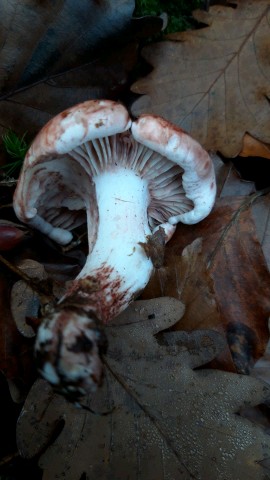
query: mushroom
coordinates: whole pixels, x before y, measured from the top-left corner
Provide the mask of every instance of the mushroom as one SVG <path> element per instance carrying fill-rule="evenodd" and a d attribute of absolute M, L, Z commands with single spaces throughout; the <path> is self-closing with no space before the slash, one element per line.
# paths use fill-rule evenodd
<path fill-rule="evenodd" d="M 105 324 L 115 317 L 136 298 L 148 282 L 154 267 L 154 262 L 147 246 L 152 235 L 159 234 L 165 243 L 171 238 L 178 222 L 193 224 L 203 220 L 210 212 L 214 204 L 216 189 L 214 170 L 210 157 L 200 144 L 179 128 L 158 116 L 146 114 L 132 122 L 124 105 L 108 100 L 90 100 L 65 110 L 47 123 L 35 138 L 27 154 L 14 196 L 14 209 L 20 220 L 37 229 L 61 245 L 67 245 L 72 239 L 72 230 L 87 221 L 89 252 L 85 265 L 76 279 L 70 283 L 64 296 L 59 301 L 54 310 L 42 322 L 39 328 L 35 347 L 39 372 L 52 384 L 66 394 L 79 396 L 95 389 L 102 379 L 102 363 L 100 354 L 105 344 L 100 325 Z"/>

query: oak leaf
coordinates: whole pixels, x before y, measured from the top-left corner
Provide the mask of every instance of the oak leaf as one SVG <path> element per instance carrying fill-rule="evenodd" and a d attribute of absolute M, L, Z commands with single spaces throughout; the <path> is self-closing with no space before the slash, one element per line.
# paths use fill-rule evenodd
<path fill-rule="evenodd" d="M 154 69 L 148 76 L 137 81 L 132 87 L 132 91 L 145 96 L 136 100 L 132 108 L 133 115 L 138 115 L 146 111 L 162 115 L 187 131 L 209 150 L 219 151 L 226 157 L 235 157 L 242 149 L 243 138 L 246 132 L 262 142 L 270 143 L 270 120 L 269 97 L 270 72 L 269 59 L 270 53 L 269 30 L 270 9 L 268 0 L 259 0 L 253 1 L 239 0 L 230 3 L 226 6 L 217 5 L 210 7 L 209 12 L 195 11 L 194 15 L 197 20 L 207 25 L 205 28 L 173 34 L 165 41 L 144 47 L 143 56 Z"/>
<path fill-rule="evenodd" d="M 33 386 L 22 410 L 17 427 L 17 443 L 21 455 L 28 458 L 41 454 L 39 464 L 44 471 L 43 480 L 65 477 L 69 480 L 94 479 L 149 480 L 170 478 L 187 480 L 196 479 L 234 480 L 241 477 L 250 480 L 261 480 L 267 478 L 267 470 L 262 462 L 270 456 L 270 439 L 263 429 L 236 414 L 242 406 L 250 406 L 269 401 L 270 387 L 254 378 L 213 370 L 197 369 L 212 359 L 224 345 L 222 337 L 215 332 L 208 331 L 163 333 L 159 338 L 159 332 L 170 327 L 181 313 L 181 304 L 173 299 L 164 298 L 135 303 L 125 312 L 120 325 L 105 328 L 110 347 L 104 359 L 106 367 L 106 376 L 103 388 L 90 399 L 85 400 L 97 415 L 76 408 L 54 393 L 45 381 L 39 381 Z M 167 314 L 168 304 L 171 308 L 171 313 Z"/>
<path fill-rule="evenodd" d="M 0 65 L 0 134 L 11 127 L 18 135 L 27 132 L 29 139 L 53 116 L 72 105 L 93 98 L 109 98 L 118 99 L 119 94 L 125 87 L 129 73 L 137 61 L 138 37 L 161 30 L 163 22 L 161 18 L 131 19 L 135 4 L 134 0 L 104 1 L 82 0 L 78 2 L 57 0 L 50 4 L 34 0 L 26 0 L 22 2 L 0 0 Z"/>

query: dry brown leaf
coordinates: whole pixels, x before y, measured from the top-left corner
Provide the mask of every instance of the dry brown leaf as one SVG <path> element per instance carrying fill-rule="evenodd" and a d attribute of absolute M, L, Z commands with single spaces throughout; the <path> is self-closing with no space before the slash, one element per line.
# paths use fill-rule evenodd
<path fill-rule="evenodd" d="M 253 157 L 260 157 L 270 159 L 270 144 L 267 144 L 259 141 L 250 135 L 249 134 L 245 134 L 243 140 L 243 144 L 241 152 L 239 152 L 239 156 L 246 157 L 252 156 Z"/>
<path fill-rule="evenodd" d="M 249 406 L 268 401 L 270 397 L 270 388 L 254 378 L 211 370 L 192 370 L 211 360 L 224 345 L 221 336 L 214 332 L 205 331 L 188 333 L 184 332 L 171 332 L 163 335 L 164 345 L 158 343 L 154 337 L 159 331 L 172 325 L 176 318 L 170 319 L 166 314 L 168 299 L 158 299 L 141 303 L 138 312 L 145 311 L 136 317 L 136 307 L 127 317 L 129 325 L 107 327 L 106 331 L 109 341 L 109 350 L 104 360 L 107 367 L 105 385 L 92 399 L 90 406 L 97 412 L 109 412 L 107 416 L 95 415 L 77 409 L 52 392 L 47 383 L 40 381 L 34 385 L 22 410 L 17 427 L 17 443 L 21 455 L 28 458 L 41 454 L 39 464 L 44 471 L 43 480 L 51 480 L 64 477 L 68 480 L 78 480 L 83 478 L 132 480 L 177 479 L 186 480 L 197 479 L 234 480 L 242 478 L 249 480 L 262 480 L 267 478 L 267 470 L 259 463 L 270 456 L 270 439 L 258 425 L 253 424 L 237 414 L 242 405 Z M 151 320 L 153 302 L 162 302 L 157 312 L 163 312 Z M 181 311 L 174 302 L 174 309 Z"/>
<path fill-rule="evenodd" d="M 179 325 L 179 329 L 190 330 L 207 327 L 224 333 L 230 349 L 225 350 L 219 358 L 219 366 L 225 369 L 248 373 L 254 362 L 263 355 L 269 337 L 268 330 L 268 319 L 270 311 L 270 276 L 256 233 L 254 224 L 247 206 L 251 199 L 240 197 L 225 197 L 218 200 L 215 209 L 209 217 L 199 224 L 192 226 L 178 225 L 176 232 L 166 248 L 164 266 L 156 271 L 143 293 L 141 298 L 152 298 L 156 296 L 172 296 L 181 300 L 186 306 L 185 314 Z"/>
<path fill-rule="evenodd" d="M 144 95 L 133 103 L 132 111 L 135 116 L 145 112 L 153 112 L 163 116 L 185 129 L 207 149 L 221 152 L 226 157 L 235 157 L 242 149 L 243 138 L 246 132 L 263 142 L 270 143 L 270 111 L 269 106 L 270 86 L 270 67 L 269 60 L 270 54 L 269 29 L 270 9 L 268 0 L 256 0 L 252 1 L 238 0 L 227 6 L 212 6 L 208 13 L 195 11 L 195 18 L 207 24 L 206 28 L 174 34 L 166 41 L 147 46 L 143 51 L 143 57 L 155 68 L 148 76 L 137 81 L 132 87 L 132 91 Z"/>
<path fill-rule="evenodd" d="M 28 318 L 39 316 L 40 302 L 40 298 L 36 292 L 22 280 L 18 280 L 11 288 L 10 303 L 11 312 L 18 329 L 18 330 L 24 337 L 31 338 L 35 336 L 35 332 L 31 325 L 27 321 Z M 37 279 L 41 281 L 47 279 L 47 276 L 43 265 L 31 259 L 25 259 L 17 265 L 18 268 L 28 275 L 28 277 Z"/>

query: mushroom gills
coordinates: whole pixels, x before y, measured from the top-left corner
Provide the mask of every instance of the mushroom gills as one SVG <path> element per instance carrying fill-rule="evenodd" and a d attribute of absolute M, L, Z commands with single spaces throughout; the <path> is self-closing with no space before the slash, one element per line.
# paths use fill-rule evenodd
<path fill-rule="evenodd" d="M 28 198 L 32 198 L 28 205 L 28 223 L 41 231 L 57 242 L 64 245 L 70 242 L 72 238 L 71 231 L 88 220 L 89 228 L 92 232 L 90 246 L 94 244 L 95 234 L 92 230 L 98 214 L 96 210 L 95 188 L 96 180 L 101 173 L 116 171 L 123 168 L 131 171 L 148 182 L 150 199 L 148 207 L 148 221 L 151 228 L 155 228 L 158 224 L 167 222 L 172 215 L 178 215 L 192 210 L 193 202 L 186 198 L 182 183 L 183 170 L 165 157 L 144 146 L 132 138 L 130 131 L 87 142 L 72 150 L 69 154 L 65 154 L 44 164 L 39 164 L 34 167 L 34 174 L 29 182 L 29 193 Z M 63 235 L 62 241 L 59 237 L 59 228 L 66 231 Z M 33 207 L 37 217 L 33 215 Z"/>

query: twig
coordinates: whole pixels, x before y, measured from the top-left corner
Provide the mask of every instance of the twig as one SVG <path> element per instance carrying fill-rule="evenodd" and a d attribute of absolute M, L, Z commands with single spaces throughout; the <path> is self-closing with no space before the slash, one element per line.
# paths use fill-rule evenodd
<path fill-rule="evenodd" d="M 0 186 L 7 187 L 12 187 L 17 184 L 18 180 L 13 178 L 7 178 L 9 179 L 1 180 L 0 182 Z"/>
<path fill-rule="evenodd" d="M 11 208 L 13 207 L 13 203 L 9 203 L 9 204 L 0 205 L 0 209 Z M 0 185 L 2 185 L 2 182 L 0 182 Z"/>
<path fill-rule="evenodd" d="M 0 460 L 0 467 L 6 466 L 7 465 L 13 461 L 15 459 L 19 458 L 19 454 L 16 450 L 16 452 L 10 454 L 6 456 L 1 459 Z"/>
<path fill-rule="evenodd" d="M 82 239 L 86 236 L 86 232 L 84 232 L 75 240 L 71 241 L 68 245 L 64 246 L 61 247 L 63 253 L 67 253 L 68 252 L 74 248 L 78 246 L 82 243 Z"/>
<path fill-rule="evenodd" d="M 14 265 L 5 258 L 0 254 L 0 262 L 4 265 L 12 272 L 24 281 L 33 291 L 37 293 L 39 297 L 41 297 L 50 301 L 54 298 L 53 294 L 50 291 L 50 287 L 46 283 L 46 281 L 38 280 L 39 279 L 29 277 L 24 271 L 15 265 Z"/>

